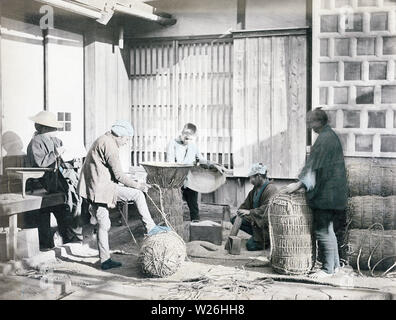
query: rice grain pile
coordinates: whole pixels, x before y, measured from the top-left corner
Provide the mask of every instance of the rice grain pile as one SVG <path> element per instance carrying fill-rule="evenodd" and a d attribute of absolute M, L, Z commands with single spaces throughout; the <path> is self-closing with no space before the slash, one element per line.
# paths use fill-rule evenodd
<path fill-rule="evenodd" d="M 348 199 L 347 211 L 347 216 L 351 229 L 368 229 L 374 224 L 381 224 L 385 230 L 396 230 L 396 196 L 380 197 L 382 196 L 356 196 Z"/>
<path fill-rule="evenodd" d="M 349 255 L 349 263 L 354 269 L 371 270 L 386 270 L 392 267 L 396 262 L 396 230 L 384 230 L 353 229 L 349 231 L 348 247 Z"/>
<path fill-rule="evenodd" d="M 177 233 L 171 231 L 169 232 L 165 232 L 146 237 L 143 241 L 138 258 L 138 263 L 142 273 L 149 277 L 159 277 L 161 278 L 169 276 L 175 273 L 180 268 L 186 257 L 186 246 L 184 242 Z"/>
<path fill-rule="evenodd" d="M 313 218 L 311 210 L 307 204 L 304 193 L 290 194 L 292 195 L 279 194 L 272 198 L 269 211 L 269 224 L 271 248 L 271 263 L 274 271 L 283 274 L 294 274 L 296 275 L 308 273 L 313 267 L 316 259 L 316 245 L 313 238 L 312 225 Z"/>

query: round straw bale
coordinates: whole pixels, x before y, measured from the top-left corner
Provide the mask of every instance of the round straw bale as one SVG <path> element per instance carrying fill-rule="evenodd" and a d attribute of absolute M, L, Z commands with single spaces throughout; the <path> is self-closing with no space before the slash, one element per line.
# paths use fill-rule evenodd
<path fill-rule="evenodd" d="M 165 232 L 146 237 L 143 242 L 138 259 L 138 262 L 141 270 L 147 277 L 166 277 L 172 275 L 180 268 L 186 257 L 186 246 L 183 240 L 175 232 L 171 231 L 169 232 Z"/>
<path fill-rule="evenodd" d="M 377 223 L 381 224 L 385 230 L 396 230 L 396 196 L 380 197 L 382 196 L 356 196 L 348 199 L 347 212 L 348 221 L 350 222 L 349 228 L 354 229 L 367 229 L 374 224 Z"/>

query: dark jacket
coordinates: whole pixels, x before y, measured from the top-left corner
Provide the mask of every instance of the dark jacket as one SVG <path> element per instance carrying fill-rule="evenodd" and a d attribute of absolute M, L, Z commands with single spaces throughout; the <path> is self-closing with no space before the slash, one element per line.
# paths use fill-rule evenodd
<path fill-rule="evenodd" d="M 346 173 L 343 151 L 342 146 L 338 137 L 334 131 L 327 124 L 319 134 L 312 148 L 311 153 L 304 167 L 299 176 L 301 180 L 310 169 L 315 172 L 315 176 L 316 182 L 314 188 L 306 193 L 308 205 L 313 209 L 336 210 L 343 210 L 346 208 L 348 193 Z"/>
<path fill-rule="evenodd" d="M 81 200 L 76 191 L 79 176 L 71 164 L 59 161 L 59 170 L 45 173 L 44 177 L 40 179 L 40 182 L 48 192 L 62 192 L 66 194 L 65 200 L 65 204 L 68 210 L 76 216 L 80 216 L 81 206 Z M 27 159 L 29 167 L 48 168 L 55 168 L 56 162 L 55 148 L 57 148 L 63 145 L 62 141 L 59 138 L 53 137 L 47 134 L 38 134 L 36 133 L 30 142 L 27 148 Z"/>
<path fill-rule="evenodd" d="M 238 209 L 245 209 L 250 210 L 250 214 L 259 227 L 262 228 L 268 225 L 268 211 L 270 199 L 277 193 L 277 189 L 275 185 L 270 181 L 264 190 L 261 195 L 259 201 L 259 206 L 254 209 L 253 206 L 253 198 L 257 188 L 255 186 L 249 193 L 246 199 L 241 205 Z"/>
<path fill-rule="evenodd" d="M 53 137 L 48 134 L 39 134 L 36 132 L 34 136 L 31 140 L 27 148 L 27 158 L 28 166 L 32 167 L 43 168 L 55 168 L 56 157 L 55 153 L 55 149 L 63 145 L 61 140 L 59 138 Z M 57 178 L 58 172 L 47 172 L 44 176 L 40 181 L 43 186 L 47 191 L 52 192 L 56 192 L 58 188 L 57 185 Z"/>

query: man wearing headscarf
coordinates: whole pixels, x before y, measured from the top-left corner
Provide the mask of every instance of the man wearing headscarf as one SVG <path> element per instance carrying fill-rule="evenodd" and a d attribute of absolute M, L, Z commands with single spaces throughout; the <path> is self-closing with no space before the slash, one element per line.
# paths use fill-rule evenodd
<path fill-rule="evenodd" d="M 340 265 L 337 239 L 334 230 L 334 222 L 336 215 L 343 214 L 346 207 L 348 194 L 346 172 L 342 146 L 337 134 L 329 127 L 327 114 L 322 110 L 318 108 L 307 113 L 307 127 L 313 129 L 318 135 L 306 163 L 299 176 L 299 181 L 291 184 L 281 191 L 289 194 L 304 188 L 306 191 L 306 196 L 309 207 L 313 210 L 313 216 L 314 232 L 318 245 L 319 260 L 322 262 L 322 268 L 311 276 L 314 278 L 324 278 L 332 275 L 337 272 Z"/>
<path fill-rule="evenodd" d="M 71 164 L 61 161 L 61 156 L 65 151 L 62 141 L 55 136 L 57 129 L 63 126 L 56 119 L 56 115 L 48 111 L 42 111 L 30 118 L 34 123 L 36 131 L 27 148 L 27 162 L 30 167 L 45 168 L 57 168 L 52 172 L 48 172 L 39 180 L 43 187 L 49 192 L 62 192 L 66 194 L 66 200 L 64 205 L 55 207 L 50 210 L 41 210 L 38 219 L 39 239 L 41 249 L 49 249 L 55 246 L 50 227 L 50 213 L 53 213 L 57 221 L 58 229 L 64 243 L 82 241 L 81 214 L 81 200 L 75 191 L 78 181 L 78 175 L 74 168 Z"/>
<path fill-rule="evenodd" d="M 147 233 L 150 235 L 170 230 L 168 227 L 156 226 L 149 212 L 144 194 L 151 186 L 143 182 L 139 182 L 126 175 L 122 170 L 119 154 L 119 148 L 127 144 L 129 139 L 133 136 L 134 131 L 132 125 L 127 121 L 119 120 L 112 126 L 110 131 L 99 137 L 92 145 L 88 153 L 82 168 L 78 189 L 79 195 L 87 200 L 90 204 L 90 212 L 92 216 L 98 223 L 98 244 L 101 263 L 101 268 L 104 270 L 121 266 L 121 263 L 111 259 L 110 254 L 108 236 L 108 232 L 111 226 L 108 209 L 116 206 L 117 201 L 121 201 L 126 202 L 133 201 L 136 205 L 142 221 Z"/>
<path fill-rule="evenodd" d="M 262 250 L 269 245 L 268 210 L 271 198 L 277 193 L 277 189 L 273 183 L 267 178 L 267 167 L 261 163 L 257 163 L 252 166 L 248 175 L 251 183 L 254 187 L 249 193 L 246 199 L 240 206 L 236 214 L 243 218 L 242 219 L 241 229 L 252 236 L 246 243 L 247 250 L 250 251 Z M 230 219 L 233 224 L 236 218 L 236 215 Z"/>

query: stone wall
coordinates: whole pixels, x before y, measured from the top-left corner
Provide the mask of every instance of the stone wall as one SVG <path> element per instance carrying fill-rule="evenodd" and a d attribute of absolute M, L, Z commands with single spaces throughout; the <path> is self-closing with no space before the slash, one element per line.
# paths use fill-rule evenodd
<path fill-rule="evenodd" d="M 396 158 L 396 69 L 395 65 L 396 55 L 396 0 L 313 0 L 313 37 L 312 50 L 313 108 L 321 106 L 329 113 L 331 126 L 337 131 L 343 144 L 345 156 L 373 157 Z"/>

